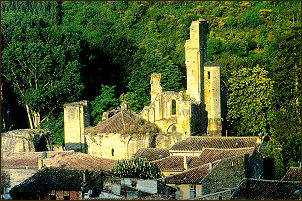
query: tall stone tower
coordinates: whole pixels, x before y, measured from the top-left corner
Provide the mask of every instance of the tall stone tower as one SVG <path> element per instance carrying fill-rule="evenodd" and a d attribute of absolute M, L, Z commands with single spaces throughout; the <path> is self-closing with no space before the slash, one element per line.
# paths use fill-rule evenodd
<path fill-rule="evenodd" d="M 89 117 L 89 113 L 87 101 L 78 101 L 80 102 L 75 102 L 67 104 L 64 105 L 64 128 L 65 146 L 66 150 L 73 150 L 83 152 L 85 152 L 86 148 L 85 149 L 84 128 L 88 126 L 89 126 L 90 122 Z"/>
<path fill-rule="evenodd" d="M 207 59 L 206 54 L 207 56 L 206 48 L 207 50 L 206 40 L 207 42 L 207 32 L 208 28 L 207 25 L 207 21 L 203 20 L 199 21 L 195 21 L 191 23 L 190 30 L 190 39 L 186 41 L 185 46 L 185 56 L 187 72 L 187 89 L 186 93 L 197 102 L 204 102 L 203 87 L 204 89 L 204 76 L 203 65 Z"/>
<path fill-rule="evenodd" d="M 208 125 L 207 126 L 207 134 L 210 136 L 221 136 L 221 131 L 222 127 L 221 122 L 222 121 L 221 116 L 221 104 L 220 99 L 221 101 L 220 88 L 220 67 L 219 65 L 212 62 L 206 62 L 204 66 L 204 89 L 205 109 L 207 112 Z"/>

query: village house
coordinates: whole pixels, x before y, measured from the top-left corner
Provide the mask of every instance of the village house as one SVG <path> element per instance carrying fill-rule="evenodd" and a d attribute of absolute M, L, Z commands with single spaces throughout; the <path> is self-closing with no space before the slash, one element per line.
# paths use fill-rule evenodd
<path fill-rule="evenodd" d="M 11 197 L 18 200 L 22 199 L 35 200 L 78 200 L 82 198 L 82 192 L 89 188 L 90 185 L 96 190 L 102 188 L 102 183 L 104 175 L 103 171 L 95 171 L 91 172 L 80 170 L 71 170 L 60 168 L 43 168 L 36 173 L 31 177 L 25 180 L 25 181 L 11 189 L 10 192 Z M 94 192 L 98 195 L 97 191 Z"/>
<path fill-rule="evenodd" d="M 57 151 L 35 152 L 15 152 L 11 153 L 7 156 L 1 158 L 1 174 L 6 175 L 7 179 L 6 180 L 6 186 L 1 186 L 1 188 L 6 197 L 6 200 L 10 198 L 9 194 L 9 190 L 13 187 L 19 184 L 36 173 L 40 169 L 42 168 L 42 161 L 47 158 L 51 158 L 73 154 L 75 152 L 72 150 L 68 151 Z"/>
<path fill-rule="evenodd" d="M 301 166 L 299 167 L 290 167 L 287 171 L 286 173 L 281 180 L 284 181 L 301 181 Z"/>
<path fill-rule="evenodd" d="M 232 196 L 231 200 L 301 200 L 301 181 L 289 181 L 269 180 L 255 179 L 247 178 L 246 178 L 242 180 L 242 181 L 239 185 L 239 186 L 235 191 Z"/>

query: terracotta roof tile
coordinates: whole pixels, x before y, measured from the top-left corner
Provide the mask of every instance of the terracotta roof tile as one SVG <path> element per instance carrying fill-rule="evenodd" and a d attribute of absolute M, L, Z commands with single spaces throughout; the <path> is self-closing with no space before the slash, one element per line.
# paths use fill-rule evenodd
<path fill-rule="evenodd" d="M 290 167 L 282 179 L 284 181 L 301 181 L 301 167 Z"/>
<path fill-rule="evenodd" d="M 177 143 L 171 147 L 170 151 L 201 151 L 205 148 L 221 148 L 226 149 L 239 148 L 256 147 L 260 147 L 257 143 L 257 137 L 212 137 L 196 136 L 192 136 L 188 138 Z"/>
<path fill-rule="evenodd" d="M 195 168 L 184 171 L 181 173 L 176 174 L 169 176 L 166 177 L 165 182 L 169 184 L 175 183 L 176 184 L 182 184 L 187 183 L 189 184 L 200 183 L 201 180 L 208 174 L 211 169 L 209 162 L 208 164 L 203 165 Z M 212 167 L 214 168 L 217 164 L 220 161 L 217 161 L 211 164 L 213 165 Z"/>
<path fill-rule="evenodd" d="M 104 121 L 99 122 L 94 128 L 98 133 L 120 133 L 130 127 L 137 128 L 141 127 L 140 126 L 137 122 L 137 118 L 134 114 L 129 111 L 125 110 L 119 112 L 108 119 L 107 119 Z"/>
<path fill-rule="evenodd" d="M 202 152 L 199 156 L 187 156 L 186 159 L 188 166 L 189 169 L 193 168 L 212 162 L 223 159 L 241 155 L 246 154 L 252 155 L 255 149 L 254 147 L 249 147 L 251 148 L 230 149 L 215 149 L 208 148 L 203 151 Z M 165 158 L 163 158 L 155 161 L 151 161 L 154 163 L 159 167 L 161 171 L 181 171 L 185 170 L 184 167 L 184 156 L 170 156 Z"/>
<path fill-rule="evenodd" d="M 77 152 L 71 155 L 64 156 L 60 157 L 45 159 L 44 158 L 43 162 L 46 167 L 63 167 L 67 169 L 86 170 L 108 170 L 118 162 L 116 160 L 108 159 L 101 158 L 87 154 Z"/>
<path fill-rule="evenodd" d="M 203 151 L 200 155 L 201 156 L 197 157 L 188 158 L 187 162 L 188 164 L 188 168 L 194 168 L 199 166 L 205 164 L 219 160 L 236 156 L 247 154 L 252 155 L 255 149 L 254 147 L 250 147 L 250 148 L 229 149 L 214 149 L 208 148 Z"/>
<path fill-rule="evenodd" d="M 161 171 L 184 171 L 184 157 L 182 156 L 172 156 L 164 158 L 151 162 L 157 165 Z"/>
<path fill-rule="evenodd" d="M 239 186 L 235 191 L 232 197 L 232 199 L 241 199 L 264 200 L 298 200 L 301 194 L 301 182 L 293 181 L 285 181 L 271 180 L 249 179 L 243 179 Z"/>
<path fill-rule="evenodd" d="M 143 158 L 149 161 L 152 161 L 167 157 L 171 154 L 169 154 L 169 149 L 165 148 L 141 148 L 143 149 L 139 149 L 134 156 L 135 157 Z"/>
<path fill-rule="evenodd" d="M 13 152 L 6 158 L 1 158 L 1 167 L 14 168 L 18 168 L 23 169 L 21 168 L 26 168 L 26 166 L 31 169 L 36 168 L 38 168 L 38 160 L 41 159 L 44 152 Z M 47 158 L 51 158 L 61 156 L 70 155 L 76 153 L 73 151 L 46 151 L 46 156 Z"/>

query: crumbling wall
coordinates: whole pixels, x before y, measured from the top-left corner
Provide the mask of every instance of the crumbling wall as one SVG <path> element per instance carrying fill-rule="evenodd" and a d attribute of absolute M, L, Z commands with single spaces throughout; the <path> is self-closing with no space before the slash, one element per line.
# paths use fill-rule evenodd
<path fill-rule="evenodd" d="M 18 130 L 9 131 L 7 132 L 2 134 L 1 149 L 1 157 L 7 157 L 10 153 L 15 152 L 24 152 L 45 151 L 52 150 L 52 134 L 50 131 L 41 129 L 20 129 Z"/>

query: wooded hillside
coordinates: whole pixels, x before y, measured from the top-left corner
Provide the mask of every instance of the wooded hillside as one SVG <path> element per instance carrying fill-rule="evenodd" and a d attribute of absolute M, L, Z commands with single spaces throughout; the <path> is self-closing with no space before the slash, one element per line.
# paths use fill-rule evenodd
<path fill-rule="evenodd" d="M 221 65 L 221 83 L 223 98 L 222 102 L 223 106 L 224 130 L 228 130 L 228 135 L 246 136 L 251 135 L 268 134 L 272 135 L 267 154 L 279 160 L 279 174 L 283 173 L 288 165 L 297 165 L 301 158 L 301 118 L 300 114 L 301 102 L 301 1 L 295 1 L 205 1 L 183 2 L 111 1 L 90 1 L 38 2 L 34 1 L 26 2 L 1 2 L 1 46 L 3 97 L 1 118 L 6 130 L 29 127 L 34 128 L 41 127 L 51 129 L 54 133 L 54 141 L 58 144 L 63 144 L 63 103 L 86 99 L 92 103 L 93 118 L 92 122 L 97 122 L 103 111 L 116 107 L 122 100 L 127 100 L 129 108 L 137 112 L 150 103 L 150 76 L 152 72 L 161 72 L 163 89 L 178 91 L 186 89 L 184 46 L 185 40 L 189 39 L 189 27 L 192 21 L 202 18 L 209 22 L 208 47 L 208 59 Z M 281 152 L 275 145 L 282 147 Z"/>

